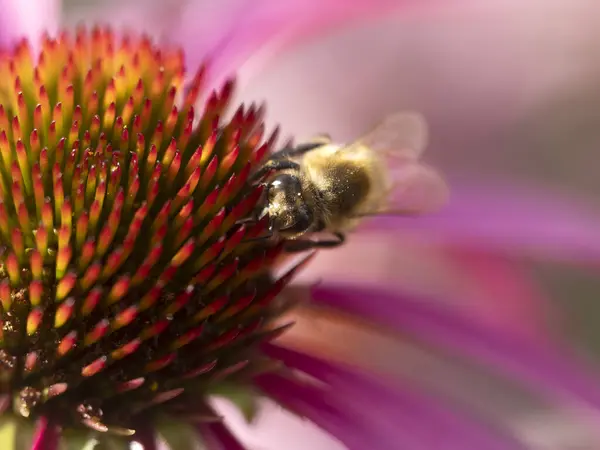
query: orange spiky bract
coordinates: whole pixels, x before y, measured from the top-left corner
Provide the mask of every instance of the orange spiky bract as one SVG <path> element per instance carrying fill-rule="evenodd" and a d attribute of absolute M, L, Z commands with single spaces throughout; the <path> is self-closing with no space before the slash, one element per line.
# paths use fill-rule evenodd
<path fill-rule="evenodd" d="M 191 402 L 202 402 L 202 390 L 219 379 L 251 373 L 257 360 L 256 344 L 278 332 L 270 323 L 279 311 L 272 302 L 292 274 L 275 280 L 269 275 L 283 243 L 251 240 L 264 233 L 266 221 L 239 223 L 257 206 L 262 188 L 248 181 L 275 139 L 261 145 L 264 130 L 260 107 L 240 108 L 228 123 L 219 122 L 233 89 L 231 81 L 210 94 L 200 115 L 194 109 L 203 88 L 204 70 L 187 80 L 180 51 L 156 49 L 147 37 L 115 37 L 107 28 L 44 38 L 36 61 L 25 41 L 0 57 L 0 236 L 2 247 L 0 274 L 0 390 L 15 413 L 25 417 L 45 416 L 65 427 L 84 425 L 99 431 L 129 432 L 141 415 L 151 417 L 158 404 L 181 414 Z"/>

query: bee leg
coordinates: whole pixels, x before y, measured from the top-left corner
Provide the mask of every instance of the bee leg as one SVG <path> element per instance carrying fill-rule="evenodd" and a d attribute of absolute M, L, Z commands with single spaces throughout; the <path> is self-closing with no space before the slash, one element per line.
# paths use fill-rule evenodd
<path fill-rule="evenodd" d="M 326 248 L 332 248 L 337 247 L 345 243 L 346 239 L 345 234 L 344 234 L 340 232 L 336 232 L 332 233 L 335 238 L 336 239 L 322 240 L 317 240 L 316 243 L 318 244 L 317 247 Z"/>
<path fill-rule="evenodd" d="M 293 169 L 294 170 L 298 170 L 300 167 L 300 165 L 294 161 L 282 159 L 282 160 L 274 159 L 269 159 L 265 164 L 252 175 L 250 181 L 254 182 L 261 179 L 268 173 L 272 171 L 277 171 Z"/>
<path fill-rule="evenodd" d="M 235 223 L 235 225 L 255 224 L 258 220 L 256 217 L 252 216 L 237 220 Z"/>
<path fill-rule="evenodd" d="M 262 218 L 265 207 L 264 204 L 266 200 L 266 192 L 263 193 L 256 206 L 247 216 L 236 221 L 234 225 L 242 225 L 252 223 L 250 224 L 255 224 L 261 220 Z"/>
<path fill-rule="evenodd" d="M 270 155 L 269 160 L 278 159 L 283 159 L 293 157 L 300 156 L 319 147 L 320 146 L 328 144 L 332 142 L 330 135 L 324 133 L 318 135 L 306 142 L 294 146 L 289 144 L 274 152 Z"/>
<path fill-rule="evenodd" d="M 267 240 L 273 237 L 274 234 L 273 231 L 269 231 L 263 235 L 252 238 L 246 239 L 243 240 L 242 243 L 250 243 L 254 242 Z"/>
<path fill-rule="evenodd" d="M 321 135 L 307 142 L 299 144 L 293 147 L 285 147 L 276 152 L 275 151 L 270 157 L 276 159 L 293 157 L 300 156 L 321 146 L 327 144 L 331 142 L 331 138 L 327 135 Z"/>
<path fill-rule="evenodd" d="M 317 240 L 303 239 L 286 241 L 285 246 L 285 252 L 292 253 L 301 252 L 316 248 L 334 248 L 339 246 L 343 244 L 346 239 L 343 233 L 336 232 L 332 234 L 335 236 L 335 239 Z"/>

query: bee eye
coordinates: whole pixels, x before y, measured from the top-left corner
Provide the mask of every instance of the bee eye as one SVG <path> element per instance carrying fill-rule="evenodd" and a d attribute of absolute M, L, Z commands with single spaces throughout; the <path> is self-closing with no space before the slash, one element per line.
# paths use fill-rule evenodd
<path fill-rule="evenodd" d="M 301 196 L 302 192 L 300 181 L 297 177 L 290 174 L 280 174 L 271 181 L 269 188 L 270 197 L 275 197 L 282 194 L 289 203 L 294 197 Z"/>
<path fill-rule="evenodd" d="M 306 222 L 305 203 L 302 193 L 302 187 L 300 179 L 296 175 L 283 173 L 285 174 L 278 174 L 269 184 L 268 192 L 269 208 L 269 212 L 275 227 L 279 230 L 288 230 L 292 231 L 298 228 L 303 231 L 306 226 L 303 222 Z"/>

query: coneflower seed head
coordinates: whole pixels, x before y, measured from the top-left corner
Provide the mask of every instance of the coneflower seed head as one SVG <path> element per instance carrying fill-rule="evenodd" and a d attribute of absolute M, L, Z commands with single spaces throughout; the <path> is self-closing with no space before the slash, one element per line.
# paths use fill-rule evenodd
<path fill-rule="evenodd" d="M 65 428 L 84 425 L 95 430 L 131 434 L 140 416 L 151 417 L 157 405 L 165 404 L 171 412 L 185 414 L 190 403 L 202 403 L 202 393 L 220 380 L 250 371 L 258 358 L 255 345 L 277 332 L 270 323 L 279 311 L 272 302 L 292 274 L 273 280 L 270 274 L 283 246 L 277 239 L 261 240 L 268 223 L 247 219 L 262 198 L 262 187 L 248 180 L 274 145 L 275 133 L 263 144 L 262 108 L 240 107 L 229 122 L 220 121 L 233 89 L 231 81 L 209 95 L 201 114 L 194 109 L 205 86 L 202 68 L 189 80 L 180 51 L 156 48 L 146 37 L 115 37 L 108 29 L 96 29 L 42 39 L 40 55 L 35 59 L 25 41 L 0 56 L 0 390 L 3 407 L 23 417 L 48 417 Z"/>

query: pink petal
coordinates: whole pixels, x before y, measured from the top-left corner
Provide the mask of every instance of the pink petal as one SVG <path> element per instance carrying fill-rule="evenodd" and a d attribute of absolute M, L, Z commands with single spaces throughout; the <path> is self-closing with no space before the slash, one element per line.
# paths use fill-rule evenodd
<path fill-rule="evenodd" d="M 37 424 L 31 447 L 31 450 L 58 450 L 60 433 L 58 427 L 49 423 L 45 417 L 42 417 Z"/>
<path fill-rule="evenodd" d="M 586 205 L 580 200 L 548 190 L 523 186 L 485 182 L 480 183 L 459 181 L 450 184 L 451 197 L 449 204 L 438 213 L 416 217 L 380 217 L 365 224 L 367 230 L 407 230 L 422 233 L 430 240 L 437 240 L 457 245 L 516 254 L 531 253 L 546 257 L 584 261 L 597 261 L 600 257 L 600 212 Z"/>
<path fill-rule="evenodd" d="M 216 7 L 215 2 L 199 1 L 190 1 L 177 28 L 173 30 L 173 41 L 183 45 L 189 58 L 190 66 L 194 66 L 209 56 L 212 62 L 213 75 L 218 78 L 237 70 L 251 56 L 255 56 L 257 64 L 262 57 L 270 56 L 284 45 L 326 31 L 354 20 L 367 20 L 371 17 L 380 16 L 390 11 L 405 8 L 413 8 L 422 3 L 408 0 L 357 0 L 350 2 L 339 0 L 291 0 L 284 2 L 273 0 L 228 0 L 220 3 L 221 7 Z"/>
<path fill-rule="evenodd" d="M 600 409 L 600 387 L 595 379 L 587 376 L 581 366 L 570 360 L 563 352 L 540 345 L 534 345 L 527 341 L 469 320 L 445 310 L 438 305 L 432 307 L 426 299 L 374 289 L 363 289 L 354 285 L 321 285 L 313 289 L 314 302 L 331 306 L 410 334 L 419 341 L 443 350 L 468 358 L 475 363 L 484 365 L 553 399 L 585 402 L 591 407 Z"/>
<path fill-rule="evenodd" d="M 426 157 L 440 158 L 452 168 L 471 168 L 478 173 L 493 173 L 516 169 L 564 181 L 568 172 L 586 167 L 587 186 L 593 186 L 598 140 L 582 136 L 583 144 L 577 138 L 588 130 L 594 134 L 594 110 L 582 107 L 584 99 L 594 101 L 598 60 L 585 52 L 599 40 L 596 20 L 599 4 L 589 0 L 489 0 L 484 2 L 470 1 L 435 2 L 435 7 L 422 13 L 387 14 L 384 20 L 371 21 L 289 50 L 255 79 L 245 98 L 265 98 L 274 119 L 299 138 L 309 138 L 315 133 L 327 130 L 337 141 L 355 138 L 387 114 L 409 108 L 424 113 L 430 125 L 431 146 L 425 151 Z"/>
<path fill-rule="evenodd" d="M 442 302 L 441 306 L 455 308 L 475 320 L 537 339 L 548 339 L 548 323 L 555 323 L 554 310 L 521 260 L 492 252 L 485 252 L 459 247 L 433 244 L 424 239 L 417 240 L 409 233 L 381 233 L 364 231 L 350 235 L 346 244 L 335 251 L 321 252 L 299 275 L 297 279 L 301 284 L 310 285 L 323 280 L 342 283 L 350 281 L 365 286 L 398 288 L 405 292 L 426 295 Z M 296 288 L 288 287 L 285 292 L 290 293 Z"/>
<path fill-rule="evenodd" d="M 61 3 L 59 0 L 0 0 L 0 46 L 4 46 L 9 45 L 24 37 L 29 38 L 32 42 L 32 46 L 35 47 L 35 43 L 45 31 L 52 33 L 56 32 L 59 20 Z"/>
<path fill-rule="evenodd" d="M 509 437 L 493 432 L 478 421 L 466 418 L 456 409 L 451 412 L 443 407 L 441 403 L 418 392 L 414 389 L 402 389 L 398 386 L 388 386 L 377 382 L 348 368 L 332 364 L 322 359 L 270 344 L 265 349 L 269 355 L 281 360 L 289 367 L 300 370 L 329 384 L 331 388 L 324 394 L 317 391 L 310 393 L 315 388 L 292 383 L 280 376 L 270 376 L 260 381 L 268 393 L 278 392 L 276 386 L 283 383 L 284 390 L 278 396 L 295 406 L 310 404 L 317 406 L 320 413 L 312 418 L 317 423 L 328 416 L 324 413 L 334 405 L 338 405 L 337 418 L 346 420 L 344 435 L 337 438 L 347 442 L 348 438 L 362 429 L 366 445 L 353 448 L 395 449 L 400 448 L 428 448 L 450 449 L 477 448 L 489 450 L 496 449 L 520 449 L 521 445 Z M 325 406 L 318 406 L 321 401 L 326 401 Z M 329 423 L 335 418 L 330 416 Z"/>
<path fill-rule="evenodd" d="M 455 248 L 448 251 L 449 257 L 455 263 L 457 267 L 468 279 L 465 289 L 470 294 L 465 296 L 466 303 L 462 305 L 465 313 L 476 320 L 481 320 L 498 328 L 533 339 L 548 340 L 553 330 L 548 329 L 549 320 L 554 318 L 555 311 L 548 302 L 530 272 L 526 271 L 526 267 L 515 259 L 492 253 L 483 253 L 462 248 Z"/>
<path fill-rule="evenodd" d="M 264 393 L 283 406 L 289 409 L 298 415 L 311 421 L 338 439 L 349 449 L 357 449 L 376 448 L 380 450 L 391 450 L 385 446 L 385 441 L 380 443 L 377 436 L 370 430 L 366 430 L 353 420 L 340 405 L 333 405 L 331 400 L 327 400 L 323 392 L 311 386 L 304 386 L 292 383 L 276 375 L 262 376 L 257 383 Z M 400 435 L 393 441 L 402 444 L 404 435 Z"/>

